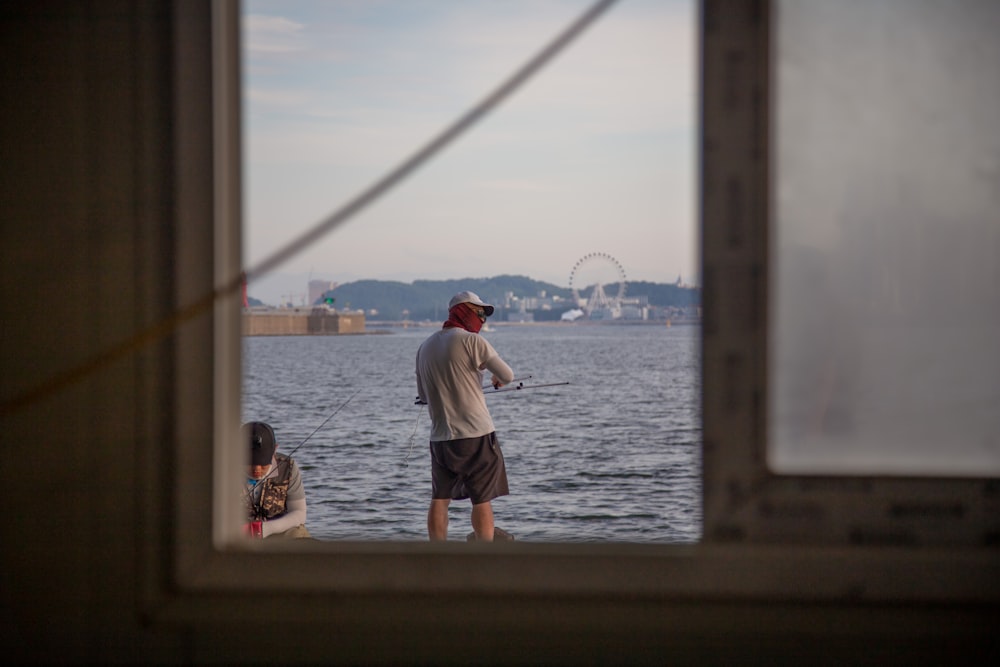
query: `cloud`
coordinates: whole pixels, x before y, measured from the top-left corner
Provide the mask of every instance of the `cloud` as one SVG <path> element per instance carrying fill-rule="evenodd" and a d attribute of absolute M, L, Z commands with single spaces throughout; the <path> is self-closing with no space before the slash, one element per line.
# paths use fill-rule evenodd
<path fill-rule="evenodd" d="M 292 89 L 274 89 L 259 87 L 248 87 L 245 92 L 246 101 L 255 108 L 276 108 L 299 109 L 313 97 L 306 91 Z"/>
<path fill-rule="evenodd" d="M 251 54 L 270 54 L 294 52 L 304 50 L 302 36 L 305 25 L 280 16 L 268 16 L 256 14 L 251 14 L 244 17 L 243 22 L 244 45 L 246 50 Z"/>
<path fill-rule="evenodd" d="M 690 276 L 695 258 L 693 160 L 696 100 L 696 14 L 690 3 L 637 0 L 616 6 L 530 82 L 388 196 L 294 260 L 295 265 L 325 267 L 342 275 L 436 277 L 444 270 L 487 274 L 512 272 L 563 281 L 574 260 L 595 248 L 610 252 L 631 268 L 648 267 L 653 280 L 658 266 L 672 282 L 679 271 Z M 248 256 L 256 260 L 315 223 L 424 144 L 513 73 L 582 11 L 589 2 L 407 2 L 266 3 L 250 0 L 246 27 L 249 52 L 245 64 Z M 470 229 L 495 231 L 495 253 L 468 266 L 453 266 L 463 254 L 441 245 L 439 239 L 462 238 Z M 387 238 L 399 243 L 395 255 L 385 247 Z"/>

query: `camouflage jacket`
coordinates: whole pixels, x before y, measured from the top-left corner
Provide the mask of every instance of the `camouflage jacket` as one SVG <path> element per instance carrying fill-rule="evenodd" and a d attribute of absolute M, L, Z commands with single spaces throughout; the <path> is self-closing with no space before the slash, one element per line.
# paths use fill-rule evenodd
<path fill-rule="evenodd" d="M 286 503 L 289 497 L 290 491 L 293 498 L 298 494 L 303 494 L 301 479 L 298 469 L 293 460 L 283 454 L 275 454 L 276 464 L 268 475 L 246 494 L 246 502 L 248 521 L 266 521 L 286 513 Z"/>

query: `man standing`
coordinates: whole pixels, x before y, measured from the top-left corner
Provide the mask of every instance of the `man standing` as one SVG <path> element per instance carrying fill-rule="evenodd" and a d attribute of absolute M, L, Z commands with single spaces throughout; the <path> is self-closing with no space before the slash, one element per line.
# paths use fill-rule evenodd
<path fill-rule="evenodd" d="M 417 351 L 416 368 L 418 400 L 427 404 L 431 422 L 430 447 L 432 467 L 432 498 L 428 514 L 428 533 L 431 540 L 447 540 L 449 504 L 451 500 L 471 499 L 472 504 L 472 525 L 477 540 L 492 541 L 494 536 L 494 521 L 491 500 L 509 493 L 504 460 L 484 395 L 482 370 L 490 370 L 492 387 L 497 388 L 514 380 L 513 371 L 499 356 L 490 343 L 477 333 L 495 309 L 471 292 L 465 291 L 454 295 L 449 304 L 449 316 L 443 327 L 425 340 Z"/>

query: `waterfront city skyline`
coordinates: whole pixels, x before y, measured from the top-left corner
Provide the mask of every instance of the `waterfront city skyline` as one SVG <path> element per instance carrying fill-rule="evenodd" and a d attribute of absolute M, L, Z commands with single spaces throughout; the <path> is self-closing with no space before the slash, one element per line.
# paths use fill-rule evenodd
<path fill-rule="evenodd" d="M 371 206 L 249 286 L 251 296 L 276 303 L 283 294 L 304 292 L 309 280 L 440 280 L 515 274 L 565 287 L 574 264 L 592 252 L 607 253 L 624 267 L 629 279 L 662 283 L 698 282 L 695 210 L 696 12 L 692 2 L 640 0 L 616 3 L 557 58 L 452 145 Z M 493 90 L 592 4 L 583 0 L 519 1 L 505 3 L 429 2 L 333 2 L 250 0 L 244 3 L 244 264 L 250 269 L 310 229 L 400 163 Z M 613 267 L 590 263 L 597 280 Z"/>

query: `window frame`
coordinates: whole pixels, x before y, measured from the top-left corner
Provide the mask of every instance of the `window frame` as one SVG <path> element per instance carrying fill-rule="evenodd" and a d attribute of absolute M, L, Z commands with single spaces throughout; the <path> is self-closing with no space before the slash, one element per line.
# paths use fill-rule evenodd
<path fill-rule="evenodd" d="M 612 603 L 632 610 L 672 604 L 681 612 L 694 600 L 813 602 L 997 602 L 1000 598 L 1000 565 L 974 526 L 984 524 L 998 494 L 971 480 L 808 479 L 770 475 L 764 463 L 764 380 L 766 339 L 768 155 L 766 142 L 769 2 L 735 4 L 708 0 L 702 8 L 701 186 L 704 283 L 704 540 L 697 545 L 372 542 L 249 543 L 240 539 L 234 499 L 240 488 L 239 406 L 240 402 L 240 305 L 236 294 L 218 299 L 213 312 L 184 325 L 175 336 L 173 447 L 160 448 L 146 459 L 143 546 L 145 608 L 158 619 L 196 621 L 245 612 L 246 593 L 270 593 L 273 604 L 307 620 L 350 619 L 354 623 L 375 623 L 391 604 L 397 621 L 425 621 L 429 610 L 470 611 L 487 602 L 512 626 L 563 622 L 546 613 L 554 609 L 581 609 Z M 239 267 L 240 232 L 239 65 L 239 3 L 215 0 L 210 5 L 186 1 L 175 6 L 176 37 L 177 299 L 183 305 L 225 282 Z M 938 490 L 964 498 L 970 537 L 945 545 L 890 539 L 900 522 L 879 503 L 919 502 Z M 832 503 L 848 526 L 881 526 L 870 541 L 851 539 L 848 527 L 831 538 L 799 525 L 814 503 Z M 623 629 L 633 622 L 624 614 L 606 622 Z M 780 532 L 796 521 L 797 533 Z"/>
<path fill-rule="evenodd" d="M 768 468 L 767 406 L 769 253 L 771 249 L 772 203 L 776 197 L 773 165 L 774 89 L 772 51 L 775 6 L 764 1 L 743 4 L 748 29 L 724 39 L 714 39 L 735 8 L 725 3 L 707 3 L 704 28 L 702 157 L 707 156 L 702 174 L 704 303 L 704 432 L 705 540 L 726 542 L 801 543 L 821 545 L 978 546 L 996 543 L 1000 534 L 998 480 L 989 478 L 877 475 L 865 476 L 776 474 Z"/>

